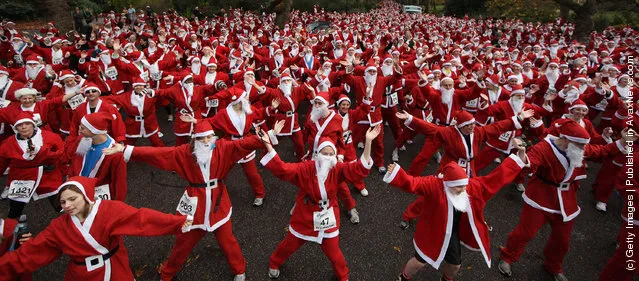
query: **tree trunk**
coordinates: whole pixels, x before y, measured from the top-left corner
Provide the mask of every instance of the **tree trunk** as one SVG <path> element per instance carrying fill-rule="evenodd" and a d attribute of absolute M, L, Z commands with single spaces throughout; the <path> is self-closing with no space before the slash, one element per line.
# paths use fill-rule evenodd
<path fill-rule="evenodd" d="M 564 19 L 566 22 L 569 18 L 570 7 L 569 9 L 569 7 L 563 4 L 560 4 L 560 18 Z"/>
<path fill-rule="evenodd" d="M 49 14 L 48 18 L 52 19 L 55 23 L 56 27 L 63 33 L 73 29 L 73 23 L 72 10 L 69 6 L 66 0 L 44 0 L 43 4 L 47 6 L 47 10 Z"/>
<path fill-rule="evenodd" d="M 285 27 L 284 26 L 289 20 L 290 13 L 292 6 L 292 0 L 283 0 L 275 7 L 274 11 L 276 12 L 275 24 L 281 29 Z"/>
<path fill-rule="evenodd" d="M 589 43 L 590 34 L 594 29 L 594 22 L 592 18 L 596 11 L 596 0 L 587 0 L 582 6 L 574 10 L 576 15 L 575 20 L 575 28 L 572 39 L 575 39 L 582 43 Z"/>

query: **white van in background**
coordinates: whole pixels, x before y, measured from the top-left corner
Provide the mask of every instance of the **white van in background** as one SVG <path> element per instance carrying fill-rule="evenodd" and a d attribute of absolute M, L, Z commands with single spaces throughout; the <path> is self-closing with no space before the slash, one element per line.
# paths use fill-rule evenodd
<path fill-rule="evenodd" d="M 416 13 L 421 14 L 422 12 L 422 7 L 413 5 L 404 5 L 403 8 L 403 13 Z"/>

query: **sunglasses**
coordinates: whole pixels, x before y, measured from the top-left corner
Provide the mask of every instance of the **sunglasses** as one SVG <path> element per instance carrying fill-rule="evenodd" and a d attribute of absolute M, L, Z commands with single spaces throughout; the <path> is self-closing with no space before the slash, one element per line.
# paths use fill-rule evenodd
<path fill-rule="evenodd" d="M 95 92 L 99 93 L 99 90 L 91 89 L 84 92 L 93 93 L 97 93 Z"/>

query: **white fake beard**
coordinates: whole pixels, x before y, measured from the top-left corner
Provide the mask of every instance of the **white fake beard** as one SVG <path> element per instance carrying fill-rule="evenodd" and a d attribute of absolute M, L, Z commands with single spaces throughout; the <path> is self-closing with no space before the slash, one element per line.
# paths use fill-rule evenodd
<path fill-rule="evenodd" d="M 452 102 L 454 91 L 454 89 L 450 88 L 452 89 L 440 89 L 441 93 L 441 99 L 442 103 L 450 105 Z"/>
<path fill-rule="evenodd" d="M 324 75 L 328 77 L 329 77 L 329 76 L 331 72 L 332 68 L 328 67 L 324 67 L 323 69 L 324 71 Z"/>
<path fill-rule="evenodd" d="M 0 76 L 0 89 L 4 89 L 6 85 L 8 82 L 8 76 L 4 75 Z"/>
<path fill-rule="evenodd" d="M 364 78 L 367 85 L 371 85 L 371 86 L 375 85 L 376 80 L 377 76 L 376 75 L 372 75 L 368 73 L 365 73 Z"/>
<path fill-rule="evenodd" d="M 586 89 L 587 91 L 588 85 L 586 84 L 582 85 L 580 85 L 579 90 L 579 94 L 583 94 L 585 91 Z"/>
<path fill-rule="evenodd" d="M 337 162 L 337 158 L 334 156 L 329 156 L 321 154 L 318 153 L 315 158 L 315 161 L 317 161 L 319 168 L 317 172 L 318 177 L 322 182 L 325 181 L 329 173 L 331 168 L 335 166 Z"/>
<path fill-rule="evenodd" d="M 81 156 L 86 155 L 87 151 L 88 152 L 92 145 L 92 138 L 88 137 L 82 137 L 82 138 L 79 143 L 76 150 L 76 154 Z"/>
<path fill-rule="evenodd" d="M 65 90 L 65 95 L 67 94 L 74 93 L 81 89 L 81 85 L 78 83 L 76 83 L 76 85 L 72 87 L 64 86 Z"/>
<path fill-rule="evenodd" d="M 25 43 L 22 42 L 18 43 L 14 43 L 12 42 L 11 44 L 15 52 L 19 52 L 22 47 L 23 47 Z"/>
<path fill-rule="evenodd" d="M 290 53 L 290 56 L 293 57 L 297 56 L 299 53 L 299 48 L 292 48 L 289 53 Z"/>
<path fill-rule="evenodd" d="M 106 65 L 110 65 L 112 63 L 111 56 L 108 54 L 101 54 L 100 57 L 101 61 Z"/>
<path fill-rule="evenodd" d="M 620 87 L 620 85 L 619 84 L 615 85 L 617 86 L 616 89 L 618 93 L 621 97 L 625 99 L 626 98 L 629 96 L 629 85 L 626 85 L 626 87 Z"/>
<path fill-rule="evenodd" d="M 393 67 L 394 66 L 390 65 L 383 64 L 381 68 L 383 76 L 389 76 L 393 74 Z"/>
<path fill-rule="evenodd" d="M 323 107 L 313 107 L 310 118 L 312 122 L 313 121 L 316 122 L 326 115 L 326 114 L 328 111 L 328 106 L 326 105 L 321 106 Z"/>
<path fill-rule="evenodd" d="M 63 56 L 63 54 L 62 49 L 58 49 L 57 51 L 53 51 L 52 54 L 52 60 L 61 60 Z"/>
<path fill-rule="evenodd" d="M 566 155 L 570 162 L 570 166 L 575 167 L 581 167 L 583 166 L 584 154 L 584 150 L 578 147 L 572 143 L 568 143 L 567 149 L 566 151 Z"/>
<path fill-rule="evenodd" d="M 512 98 L 511 97 L 510 102 L 513 108 L 515 114 L 519 113 L 522 111 L 525 99 L 516 99 Z"/>
<path fill-rule="evenodd" d="M 275 62 L 279 63 L 280 67 L 283 63 L 283 55 L 279 54 L 277 55 L 275 55 L 274 58 Z"/>
<path fill-rule="evenodd" d="M 42 66 L 39 66 L 39 65 L 35 67 L 30 66 L 26 66 L 26 68 L 27 74 L 29 79 L 36 79 L 37 76 Z"/>
<path fill-rule="evenodd" d="M 193 154 L 196 158 L 196 162 L 201 165 L 208 164 L 211 159 L 212 153 L 211 154 L 212 146 L 213 142 L 214 144 L 214 140 L 208 143 L 204 143 L 200 141 L 195 141 L 194 143 Z"/>
<path fill-rule="evenodd" d="M 292 84 L 288 84 L 282 83 L 279 87 L 283 94 L 287 97 L 289 97 L 291 95 L 292 89 Z"/>
<path fill-rule="evenodd" d="M 557 80 L 559 75 L 559 69 L 553 70 L 549 68 L 549 69 L 546 70 L 545 74 L 548 80 L 549 84 L 554 86 L 554 84 Z"/>
<path fill-rule="evenodd" d="M 453 194 L 450 187 L 444 187 L 446 194 L 446 196 L 456 210 L 466 213 L 470 205 L 468 193 L 465 191 L 462 192 L 458 195 Z"/>
<path fill-rule="evenodd" d="M 569 103 L 570 104 L 579 99 L 579 90 L 570 90 L 566 93 L 565 94 L 565 103 Z"/>
<path fill-rule="evenodd" d="M 184 82 L 183 87 L 187 92 L 188 96 L 193 96 L 193 90 L 194 86 L 193 83 L 185 83 Z"/>
<path fill-rule="evenodd" d="M 247 114 L 252 114 L 251 104 L 249 100 L 244 98 L 243 97 L 241 102 L 242 104 L 242 110 Z"/>
<path fill-rule="evenodd" d="M 156 47 L 148 47 L 148 53 L 150 54 L 154 54 L 157 49 L 157 45 Z"/>
<path fill-rule="evenodd" d="M 199 63 L 194 63 L 191 65 L 191 69 L 192 73 L 196 74 L 197 76 L 200 72 L 201 68 L 201 64 Z"/>
<path fill-rule="evenodd" d="M 608 82 L 608 83 L 612 88 L 612 86 L 616 86 L 618 84 L 618 80 L 617 78 L 609 77 Z"/>

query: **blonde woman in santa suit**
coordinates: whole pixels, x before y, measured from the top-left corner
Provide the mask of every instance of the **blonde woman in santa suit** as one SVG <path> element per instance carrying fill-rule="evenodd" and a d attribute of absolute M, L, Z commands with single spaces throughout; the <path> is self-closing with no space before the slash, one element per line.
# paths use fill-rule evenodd
<path fill-rule="evenodd" d="M 373 164 L 370 154 L 372 141 L 379 136 L 382 127 L 378 125 L 367 130 L 366 135 L 366 142 L 364 151 L 360 160 L 347 163 L 338 162 L 336 154 L 336 147 L 329 138 L 322 138 L 313 159 L 298 163 L 286 163 L 281 160 L 271 145 L 267 143 L 266 147 L 269 152 L 259 161 L 277 177 L 293 184 L 300 189 L 296 197 L 296 204 L 291 217 L 288 234 L 270 257 L 269 269 L 268 274 L 270 278 L 278 278 L 280 274 L 280 266 L 298 249 L 308 241 L 320 244 L 322 250 L 331 262 L 335 273 L 339 281 L 347 281 L 349 272 L 346 262 L 339 245 L 339 238 L 340 214 L 337 196 L 339 184 L 344 181 L 355 182 L 360 180 L 367 176 Z"/>
<path fill-rule="evenodd" d="M 103 281 L 133 281 L 134 277 L 129 266 L 128 255 L 122 239 L 122 235 L 157 236 L 175 234 L 189 230 L 193 219 L 187 216 L 166 214 L 146 208 L 137 209 L 119 201 L 111 200 L 94 200 L 95 179 L 77 176 L 71 178 L 58 188 L 58 198 L 65 214 L 53 220 L 47 228 L 30 241 L 22 245 L 18 250 L 6 254 L 0 258 L 0 281 L 14 280 L 21 273 L 34 271 L 52 262 L 63 254 L 67 254 L 70 258 L 64 280 Z"/>

